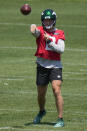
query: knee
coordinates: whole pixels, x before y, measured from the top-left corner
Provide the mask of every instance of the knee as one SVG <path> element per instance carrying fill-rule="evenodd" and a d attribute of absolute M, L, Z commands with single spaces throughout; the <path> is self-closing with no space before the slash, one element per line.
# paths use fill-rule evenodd
<path fill-rule="evenodd" d="M 52 85 L 53 92 L 56 97 L 59 97 L 61 94 L 61 84 L 59 83 L 55 84 L 54 82 Z"/>
<path fill-rule="evenodd" d="M 56 88 L 57 89 L 53 89 L 53 92 L 55 97 L 59 97 L 61 95 L 61 91 Z"/>

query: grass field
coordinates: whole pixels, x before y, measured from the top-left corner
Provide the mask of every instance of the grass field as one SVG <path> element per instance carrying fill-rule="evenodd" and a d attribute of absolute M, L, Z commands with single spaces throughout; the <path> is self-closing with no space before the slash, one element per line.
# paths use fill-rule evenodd
<path fill-rule="evenodd" d="M 0 131 L 87 131 L 87 0 L 43 0 L 45 1 L 37 0 L 0 0 Z M 35 81 L 36 73 L 36 66 L 35 61 L 36 59 L 34 55 L 36 47 L 35 40 L 32 36 L 29 30 L 30 24 L 35 23 L 39 26 L 41 24 L 40 19 L 41 12 L 47 8 L 51 8 L 55 10 L 58 16 L 58 19 L 56 25 L 59 29 L 63 29 L 65 33 L 66 39 L 66 48 L 64 54 L 62 55 L 63 69 L 63 85 L 62 92 L 64 100 L 64 113 L 65 127 L 61 128 L 54 128 L 52 123 L 55 123 L 57 119 L 57 114 L 54 99 L 50 83 L 49 85 L 48 90 L 46 97 L 47 99 L 46 106 L 47 114 L 43 119 L 41 124 L 35 126 L 32 122 L 34 118 L 38 111 L 37 98 L 37 93 Z M 23 16 L 20 12 L 20 7 L 25 3 L 31 4 L 32 9 L 32 13 L 28 16 Z"/>

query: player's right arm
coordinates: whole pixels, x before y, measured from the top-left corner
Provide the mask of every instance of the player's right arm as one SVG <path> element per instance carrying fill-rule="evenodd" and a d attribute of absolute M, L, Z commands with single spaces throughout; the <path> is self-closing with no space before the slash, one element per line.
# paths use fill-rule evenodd
<path fill-rule="evenodd" d="M 35 36 L 37 39 L 40 35 L 40 30 L 38 30 L 36 25 L 35 24 L 31 24 L 30 29 L 30 30 L 34 37 Z"/>

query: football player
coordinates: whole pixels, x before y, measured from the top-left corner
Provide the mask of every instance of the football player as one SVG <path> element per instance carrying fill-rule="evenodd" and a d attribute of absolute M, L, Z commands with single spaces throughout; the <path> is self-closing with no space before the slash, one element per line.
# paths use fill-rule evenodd
<path fill-rule="evenodd" d="M 39 112 L 35 118 L 33 122 L 35 123 L 33 124 L 39 124 L 41 120 L 46 113 L 45 106 L 46 98 L 45 98 L 47 90 L 47 89 L 49 82 L 51 83 L 53 92 L 55 97 L 55 101 L 58 114 L 58 118 L 56 124 L 55 123 L 54 127 L 62 127 L 64 126 L 63 113 L 63 99 L 61 93 L 62 75 L 62 68 L 61 55 L 64 51 L 65 47 L 65 38 L 64 31 L 56 28 L 55 26 L 56 24 L 56 19 L 57 17 L 55 12 L 51 9 L 47 9 L 43 11 L 41 15 L 41 19 L 42 25 L 40 26 L 35 25 L 37 24 L 31 24 L 30 30 L 32 34 L 36 39 L 37 49 L 35 55 L 37 58 L 36 62 L 37 64 L 37 74 L 36 81 L 38 96 L 38 98 Z"/>

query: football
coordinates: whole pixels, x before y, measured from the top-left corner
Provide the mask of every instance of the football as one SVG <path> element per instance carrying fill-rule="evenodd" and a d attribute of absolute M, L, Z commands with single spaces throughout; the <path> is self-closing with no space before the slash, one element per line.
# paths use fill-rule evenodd
<path fill-rule="evenodd" d="M 20 10 L 23 15 L 27 15 L 31 13 L 31 8 L 29 4 L 24 4 L 20 9 Z"/>

